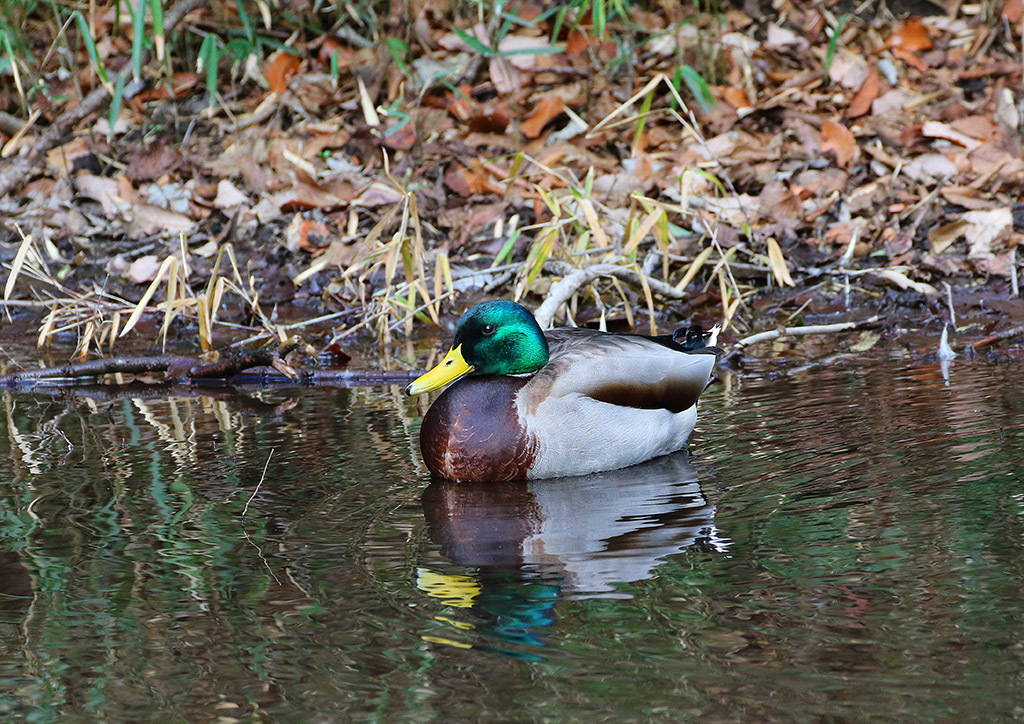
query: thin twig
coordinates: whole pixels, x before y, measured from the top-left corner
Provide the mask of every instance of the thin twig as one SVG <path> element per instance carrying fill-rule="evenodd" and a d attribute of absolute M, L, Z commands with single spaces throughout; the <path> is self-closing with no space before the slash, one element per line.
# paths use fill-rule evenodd
<path fill-rule="evenodd" d="M 252 494 L 245 505 L 241 515 L 243 518 L 246 514 L 250 504 L 258 493 L 265 479 L 267 470 L 271 459 L 275 449 L 271 449 L 270 453 L 265 464 L 261 478 L 258 483 Z"/>
<path fill-rule="evenodd" d="M 823 325 L 814 325 L 790 327 L 763 332 L 749 336 L 738 341 L 726 357 L 727 359 L 741 354 L 744 348 L 762 342 L 774 340 L 786 336 L 800 336 L 826 334 L 845 331 L 873 324 L 879 321 L 880 317 L 876 315 L 864 320 Z"/>

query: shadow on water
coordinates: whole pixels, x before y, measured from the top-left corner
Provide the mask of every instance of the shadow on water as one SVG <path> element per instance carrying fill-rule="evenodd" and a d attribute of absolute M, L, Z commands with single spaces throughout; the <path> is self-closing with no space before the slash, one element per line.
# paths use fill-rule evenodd
<path fill-rule="evenodd" d="M 938 365 L 817 368 L 780 374 L 777 367 L 751 368 L 706 392 L 691 450 L 626 470 L 571 479 L 493 486 L 431 482 L 419 459 L 417 436 L 424 405 L 392 388 L 228 391 L 151 396 L 146 389 L 3 392 L 0 420 L 0 721 L 66 722 L 549 721 L 1016 721 L 1024 695 L 1024 393 L 1020 367 L 953 363 L 945 379 Z"/>
<path fill-rule="evenodd" d="M 557 601 L 586 598 L 629 598 L 633 595 L 617 586 L 649 579 L 668 556 L 695 545 L 722 552 L 727 545 L 714 526 L 714 507 L 703 498 L 696 470 L 683 452 L 627 469 L 569 478 L 502 485 L 432 482 L 421 499 L 431 539 L 440 546 L 440 553 L 456 565 L 475 569 L 474 576 L 445 576 L 420 567 L 416 585 L 429 595 L 473 615 L 473 624 L 461 615 L 455 626 L 470 626 L 501 641 L 520 644 L 543 644 L 544 629 L 554 624 Z"/>

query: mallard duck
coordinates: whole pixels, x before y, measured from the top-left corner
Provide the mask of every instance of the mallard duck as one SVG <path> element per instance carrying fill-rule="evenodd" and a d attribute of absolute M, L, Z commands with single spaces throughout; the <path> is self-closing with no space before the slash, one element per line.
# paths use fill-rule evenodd
<path fill-rule="evenodd" d="M 454 382 L 428 409 L 420 431 L 420 446 L 426 465 L 435 476 L 456 481 L 487 482 L 561 477 L 626 467 L 683 448 L 696 422 L 696 401 L 709 382 L 720 350 L 696 325 L 659 338 L 567 327 L 543 332 L 529 310 L 511 301 L 489 301 L 470 308 L 459 321 L 451 348 L 439 364 L 407 386 L 407 395 L 421 394 Z"/>

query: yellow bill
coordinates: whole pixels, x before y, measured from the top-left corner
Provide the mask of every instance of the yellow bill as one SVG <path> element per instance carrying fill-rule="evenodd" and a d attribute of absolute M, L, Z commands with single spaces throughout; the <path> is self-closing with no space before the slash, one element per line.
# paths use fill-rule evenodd
<path fill-rule="evenodd" d="M 472 372 L 475 368 L 466 362 L 462 354 L 461 344 L 449 350 L 449 351 L 438 365 L 418 378 L 406 388 L 406 395 L 416 395 L 437 389 Z"/>

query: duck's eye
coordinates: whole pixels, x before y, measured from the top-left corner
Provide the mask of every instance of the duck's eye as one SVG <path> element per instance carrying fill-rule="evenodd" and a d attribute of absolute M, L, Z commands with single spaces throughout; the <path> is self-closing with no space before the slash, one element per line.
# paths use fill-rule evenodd
<path fill-rule="evenodd" d="M 496 330 L 495 326 L 492 324 L 485 324 L 482 329 L 482 334 L 486 336 L 490 336 L 494 334 Z"/>

